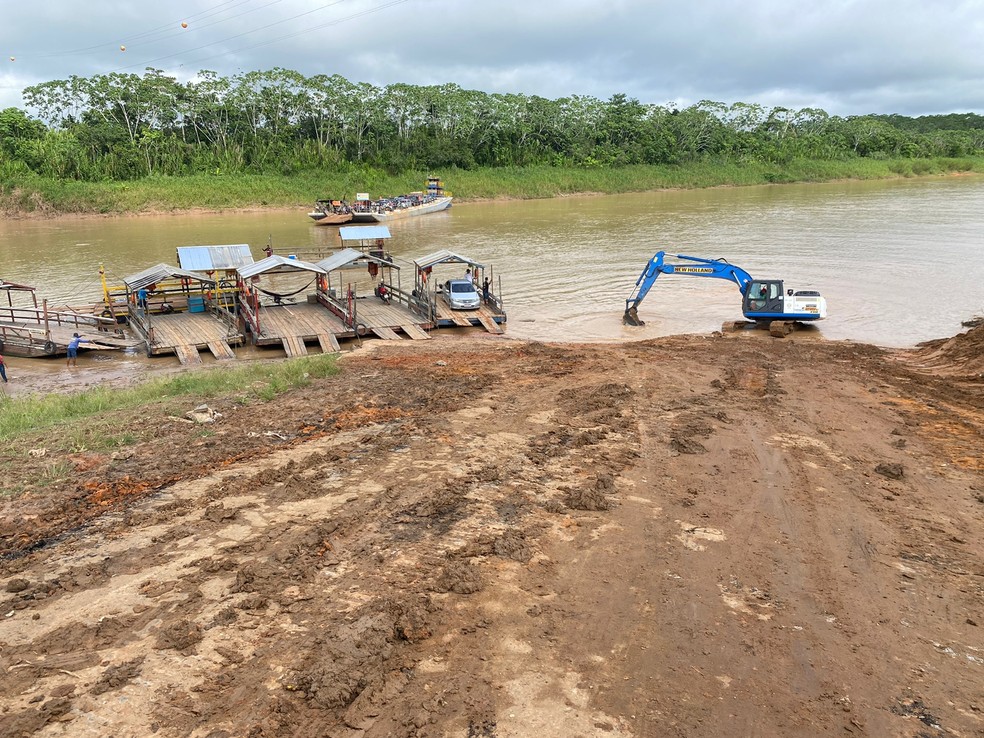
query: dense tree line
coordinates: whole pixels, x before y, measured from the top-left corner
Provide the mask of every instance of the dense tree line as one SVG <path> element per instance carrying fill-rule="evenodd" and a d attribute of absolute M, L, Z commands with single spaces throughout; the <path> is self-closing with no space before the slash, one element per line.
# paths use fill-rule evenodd
<path fill-rule="evenodd" d="M 949 113 L 951 114 L 921 116 L 913 118 L 902 116 L 897 114 L 872 116 L 903 130 L 927 133 L 945 130 L 950 131 L 964 131 L 978 129 L 984 129 L 984 116 L 971 113 Z"/>
<path fill-rule="evenodd" d="M 277 68 L 225 77 L 205 70 L 186 85 L 154 68 L 142 75 L 115 73 L 47 82 L 27 88 L 23 97 L 34 116 L 14 107 L 0 112 L 0 174 L 28 173 L 80 180 L 131 179 L 153 174 L 272 172 L 288 174 L 297 170 L 370 166 L 397 172 L 434 168 L 544 165 L 584 167 L 686 163 L 704 159 L 740 163 L 754 160 L 779 163 L 797 158 L 832 159 L 855 157 L 953 157 L 984 154 L 984 118 L 972 114 L 925 116 L 876 115 L 840 118 L 818 109 L 767 108 L 753 103 L 724 104 L 707 100 L 682 109 L 643 103 L 618 93 L 605 102 L 585 95 L 552 100 L 520 94 L 493 94 L 463 89 L 456 85 L 422 86 L 394 84 L 382 88 L 325 75 L 308 76 Z"/>

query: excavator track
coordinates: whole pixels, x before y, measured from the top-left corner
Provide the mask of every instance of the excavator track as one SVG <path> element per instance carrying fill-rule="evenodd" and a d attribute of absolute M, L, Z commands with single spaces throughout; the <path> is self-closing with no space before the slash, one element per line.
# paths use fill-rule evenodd
<path fill-rule="evenodd" d="M 733 333 L 738 332 L 755 325 L 755 321 L 741 320 L 734 320 L 730 321 L 725 321 L 722 325 L 722 333 Z"/>
<path fill-rule="evenodd" d="M 796 321 L 778 320 L 769 322 L 769 331 L 771 336 L 780 338 L 784 337 L 796 329 Z"/>

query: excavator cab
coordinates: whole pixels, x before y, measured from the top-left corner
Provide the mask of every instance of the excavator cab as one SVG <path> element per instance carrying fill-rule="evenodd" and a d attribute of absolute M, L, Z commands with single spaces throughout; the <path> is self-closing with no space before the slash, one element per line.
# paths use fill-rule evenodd
<path fill-rule="evenodd" d="M 747 284 L 744 295 L 742 308 L 745 317 L 750 319 L 780 317 L 784 315 L 784 297 L 783 282 L 779 280 L 753 280 Z"/>

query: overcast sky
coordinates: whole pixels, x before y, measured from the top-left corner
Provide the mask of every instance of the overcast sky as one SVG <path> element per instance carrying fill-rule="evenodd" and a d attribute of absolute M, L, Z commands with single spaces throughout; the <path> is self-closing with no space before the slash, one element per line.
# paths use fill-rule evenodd
<path fill-rule="evenodd" d="M 22 106 L 21 89 L 42 81 L 120 71 L 140 73 L 149 65 L 186 81 L 202 68 L 225 75 L 280 66 L 307 74 L 339 74 L 352 82 L 430 84 L 453 82 L 466 89 L 538 95 L 553 99 L 576 94 L 606 99 L 620 92 L 645 103 L 688 105 L 703 99 L 795 108 L 818 107 L 839 116 L 873 113 L 929 114 L 984 111 L 984 0 L 708 0 L 261 0 L 1 0 L 0 5 L 0 107 Z"/>

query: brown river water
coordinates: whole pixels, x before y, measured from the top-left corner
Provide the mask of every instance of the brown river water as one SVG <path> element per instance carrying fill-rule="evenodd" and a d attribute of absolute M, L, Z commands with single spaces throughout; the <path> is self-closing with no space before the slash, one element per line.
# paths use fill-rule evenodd
<path fill-rule="evenodd" d="M 625 327 L 620 319 L 639 274 L 655 251 L 727 259 L 760 278 L 783 278 L 790 287 L 819 289 L 827 299 L 829 316 L 817 329 L 825 338 L 903 347 L 961 331 L 961 322 L 984 310 L 984 178 L 976 175 L 884 181 L 730 188 L 456 204 L 448 211 L 390 224 L 389 251 L 407 261 L 444 247 L 492 266 L 508 313 L 508 336 L 549 341 L 620 341 L 719 329 L 724 321 L 741 318 L 739 290 L 730 282 L 677 276 L 661 277 L 638 311 L 646 326 Z M 33 285 L 53 304 L 81 304 L 100 298 L 99 269 L 103 264 L 112 283 L 159 262 L 176 263 L 176 246 L 248 243 L 257 259 L 269 240 L 278 253 L 338 245 L 337 228 L 312 226 L 306 203 L 295 209 L 238 213 L 7 220 L 0 222 L 0 279 Z M 412 270 L 404 269 L 404 287 L 412 285 Z M 96 357 L 106 370 L 113 354 Z M 166 357 L 153 362 L 178 363 Z"/>

